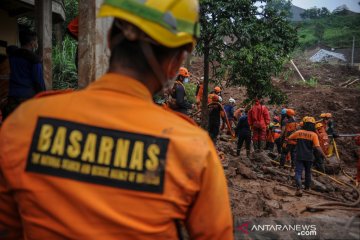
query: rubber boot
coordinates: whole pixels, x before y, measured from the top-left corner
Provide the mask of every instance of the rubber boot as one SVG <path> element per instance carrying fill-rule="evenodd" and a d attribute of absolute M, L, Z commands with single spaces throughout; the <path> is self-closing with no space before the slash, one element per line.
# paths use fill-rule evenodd
<path fill-rule="evenodd" d="M 264 151 L 266 146 L 266 141 L 260 141 L 259 144 L 259 148 L 260 152 Z"/>
<path fill-rule="evenodd" d="M 257 152 L 259 151 L 259 142 L 258 141 L 254 141 L 253 143 L 254 151 Z"/>

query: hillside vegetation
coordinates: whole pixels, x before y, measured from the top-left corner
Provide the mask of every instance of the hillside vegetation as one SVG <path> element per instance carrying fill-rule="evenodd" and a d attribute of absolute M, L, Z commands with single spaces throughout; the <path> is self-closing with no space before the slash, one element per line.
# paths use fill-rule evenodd
<path fill-rule="evenodd" d="M 299 46 L 303 49 L 314 45 L 320 41 L 320 43 L 336 48 L 343 47 L 351 47 L 352 45 L 353 36 L 355 36 L 355 41 L 356 47 L 360 47 L 360 14 L 350 14 L 346 15 L 332 15 L 318 19 L 310 19 L 300 23 L 296 23 L 298 28 Z"/>

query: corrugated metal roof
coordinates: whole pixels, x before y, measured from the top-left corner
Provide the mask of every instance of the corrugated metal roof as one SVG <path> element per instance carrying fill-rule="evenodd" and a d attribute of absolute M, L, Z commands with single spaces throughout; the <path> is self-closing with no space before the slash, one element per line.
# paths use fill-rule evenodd
<path fill-rule="evenodd" d="M 347 61 L 344 55 L 345 54 L 333 52 L 327 50 L 321 49 L 320 50 L 311 57 L 310 56 L 310 61 L 315 62 L 320 62 L 329 60 L 334 58 L 345 62 Z"/>

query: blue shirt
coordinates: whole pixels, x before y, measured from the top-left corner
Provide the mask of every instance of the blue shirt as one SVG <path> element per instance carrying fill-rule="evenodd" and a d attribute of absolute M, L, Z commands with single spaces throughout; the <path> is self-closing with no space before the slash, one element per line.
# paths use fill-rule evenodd
<path fill-rule="evenodd" d="M 17 49 L 9 53 L 10 71 L 9 93 L 9 97 L 26 98 L 30 98 L 34 96 L 38 93 L 46 90 L 44 81 L 43 77 L 42 66 L 40 59 L 35 54 L 28 50 L 24 49 Z"/>
<path fill-rule="evenodd" d="M 228 104 L 224 106 L 224 108 L 227 118 L 230 120 L 234 119 L 234 106 L 230 105 L 228 105 Z"/>

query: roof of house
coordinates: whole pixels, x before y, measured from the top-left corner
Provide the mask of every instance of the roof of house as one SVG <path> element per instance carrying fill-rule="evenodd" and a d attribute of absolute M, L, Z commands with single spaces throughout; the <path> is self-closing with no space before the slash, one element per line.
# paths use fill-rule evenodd
<path fill-rule="evenodd" d="M 338 53 L 322 49 L 320 49 L 320 50 L 311 57 L 310 56 L 310 61 L 314 62 L 318 62 L 325 61 L 330 59 L 334 59 L 334 58 L 345 62 L 347 61 L 343 53 Z"/>

